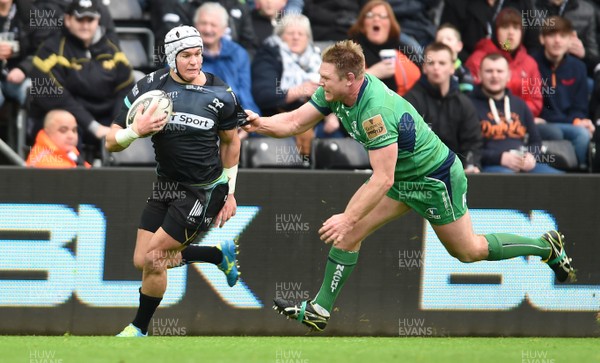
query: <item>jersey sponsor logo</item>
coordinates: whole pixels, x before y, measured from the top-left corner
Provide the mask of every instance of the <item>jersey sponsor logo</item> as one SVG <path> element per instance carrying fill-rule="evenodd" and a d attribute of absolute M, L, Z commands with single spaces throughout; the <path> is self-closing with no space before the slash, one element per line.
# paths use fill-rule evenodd
<path fill-rule="evenodd" d="M 218 98 L 214 98 L 211 105 L 210 103 L 207 107 L 216 113 L 218 113 L 220 112 L 218 111 L 224 107 L 224 103 L 219 100 Z"/>
<path fill-rule="evenodd" d="M 132 93 L 134 97 L 138 95 L 139 93 L 139 89 L 137 83 L 132 89 Z"/>
<path fill-rule="evenodd" d="M 369 140 L 372 140 L 380 136 L 387 134 L 387 130 L 383 121 L 382 116 L 379 114 L 362 122 L 362 126 Z"/>
<path fill-rule="evenodd" d="M 206 130 L 213 128 L 214 124 L 214 120 L 204 117 L 193 114 L 181 112 L 178 112 L 172 115 L 170 123 L 173 123 L 187 126 L 192 127 L 199 129 Z"/>

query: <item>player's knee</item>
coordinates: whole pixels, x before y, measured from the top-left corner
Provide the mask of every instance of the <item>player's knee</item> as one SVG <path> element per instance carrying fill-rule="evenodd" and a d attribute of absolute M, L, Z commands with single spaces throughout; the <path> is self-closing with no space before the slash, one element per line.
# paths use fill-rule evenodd
<path fill-rule="evenodd" d="M 145 262 L 145 259 L 143 255 L 142 256 L 134 255 L 133 260 L 133 264 L 135 268 L 139 270 L 143 270 Z"/>
<path fill-rule="evenodd" d="M 466 263 L 470 263 L 479 261 L 484 260 L 485 256 L 482 251 L 476 248 L 470 248 L 468 249 L 463 249 L 458 251 L 450 252 L 450 254 L 461 262 Z"/>
<path fill-rule="evenodd" d="M 161 251 L 153 250 L 146 253 L 144 257 L 143 266 L 143 270 L 147 272 L 164 270 L 166 268 L 164 265 L 164 260 Z"/>
<path fill-rule="evenodd" d="M 478 261 L 472 254 L 468 253 L 458 253 L 453 257 L 457 258 L 460 262 L 466 263 L 470 263 Z"/>
<path fill-rule="evenodd" d="M 347 239 L 345 239 L 333 245 L 337 248 L 346 251 L 357 251 L 360 247 L 360 241 L 356 241 Z"/>

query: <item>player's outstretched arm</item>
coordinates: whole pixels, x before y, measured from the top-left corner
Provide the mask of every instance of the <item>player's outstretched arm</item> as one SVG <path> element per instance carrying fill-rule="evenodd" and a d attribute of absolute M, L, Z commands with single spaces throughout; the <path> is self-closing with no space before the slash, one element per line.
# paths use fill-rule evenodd
<path fill-rule="evenodd" d="M 278 138 L 282 138 L 300 134 L 313 127 L 324 117 L 311 103 L 306 103 L 292 111 L 278 114 L 268 117 L 262 117 L 250 110 L 245 110 L 248 115 L 246 124 L 241 127 L 248 132 L 255 132 L 264 135 Z"/>

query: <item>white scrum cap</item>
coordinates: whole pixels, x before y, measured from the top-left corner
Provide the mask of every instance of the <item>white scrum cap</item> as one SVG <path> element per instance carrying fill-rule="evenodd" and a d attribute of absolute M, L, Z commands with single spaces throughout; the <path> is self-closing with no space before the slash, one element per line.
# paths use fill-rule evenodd
<path fill-rule="evenodd" d="M 164 43 L 167 62 L 170 68 L 176 70 L 176 63 L 175 59 L 178 53 L 186 49 L 200 47 L 198 48 L 203 48 L 203 41 L 197 29 L 191 26 L 182 25 L 172 29 L 166 34 Z"/>

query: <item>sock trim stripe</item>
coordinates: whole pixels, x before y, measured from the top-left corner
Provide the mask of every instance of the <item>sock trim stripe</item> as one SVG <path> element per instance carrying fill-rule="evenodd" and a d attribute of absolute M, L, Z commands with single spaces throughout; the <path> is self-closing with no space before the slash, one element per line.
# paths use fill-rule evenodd
<path fill-rule="evenodd" d="M 503 247 L 528 247 L 537 248 L 543 250 L 549 250 L 552 248 L 550 247 L 542 247 L 534 245 L 526 244 L 504 244 Z"/>
<path fill-rule="evenodd" d="M 355 266 L 356 264 L 357 263 L 349 264 L 341 263 L 332 259 L 331 257 L 328 257 L 328 260 L 333 263 L 340 265 L 347 266 Z"/>

